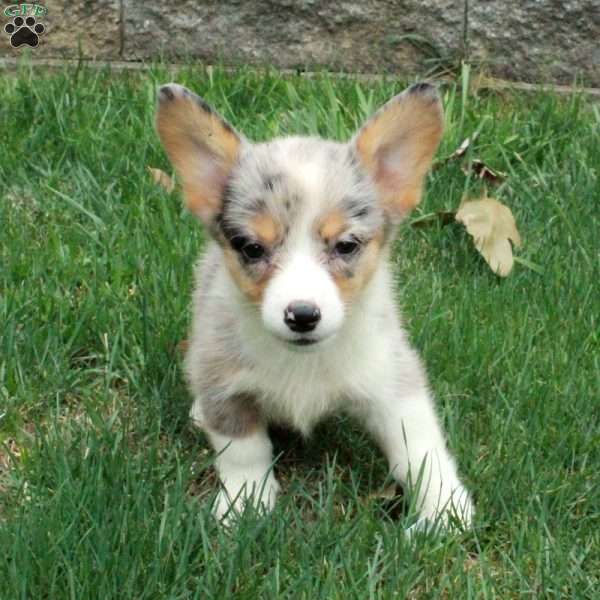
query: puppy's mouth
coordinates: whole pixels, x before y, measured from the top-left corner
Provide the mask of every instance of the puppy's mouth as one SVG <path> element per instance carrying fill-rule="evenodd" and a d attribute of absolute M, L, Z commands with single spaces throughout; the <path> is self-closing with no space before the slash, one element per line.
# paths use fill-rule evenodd
<path fill-rule="evenodd" d="M 327 345 L 336 337 L 334 333 L 325 337 L 315 336 L 303 336 L 292 339 L 288 339 L 286 340 L 288 347 L 292 348 L 299 351 L 308 352 L 316 351 Z"/>
<path fill-rule="evenodd" d="M 289 340 L 289 343 L 295 346 L 303 347 L 313 345 L 319 342 L 319 340 L 310 338 L 302 337 L 304 338 L 300 338 L 293 340 Z"/>

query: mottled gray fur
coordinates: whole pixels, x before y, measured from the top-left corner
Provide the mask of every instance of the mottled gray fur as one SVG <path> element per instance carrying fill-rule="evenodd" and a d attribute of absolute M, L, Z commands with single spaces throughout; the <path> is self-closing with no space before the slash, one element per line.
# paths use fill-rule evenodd
<path fill-rule="evenodd" d="M 276 218 L 288 232 L 298 212 L 303 210 L 305 201 L 302 183 L 290 168 L 290 164 L 300 165 L 308 161 L 317 161 L 328 166 L 321 183 L 323 196 L 326 200 L 323 205 L 323 212 L 339 207 L 345 212 L 356 235 L 368 238 L 381 227 L 384 217 L 383 211 L 377 203 L 372 183 L 367 174 L 358 167 L 350 145 L 320 139 L 295 137 L 275 140 L 265 143 L 244 146 L 238 163 L 233 172 L 226 188 L 221 222 L 224 231 L 230 238 L 232 233 L 244 230 L 251 217 L 258 212 L 267 212 Z"/>

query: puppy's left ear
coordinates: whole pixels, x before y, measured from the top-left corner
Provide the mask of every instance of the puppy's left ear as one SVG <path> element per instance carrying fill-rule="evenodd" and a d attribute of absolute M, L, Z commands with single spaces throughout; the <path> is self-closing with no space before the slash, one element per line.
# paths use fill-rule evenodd
<path fill-rule="evenodd" d="M 368 120 L 357 133 L 351 142 L 360 160 L 375 181 L 384 207 L 392 219 L 397 220 L 410 212 L 420 201 L 424 178 L 431 164 L 433 156 L 439 144 L 443 129 L 443 114 L 440 100 L 435 87 L 424 82 L 412 86 L 399 95 L 393 98 Z"/>
<path fill-rule="evenodd" d="M 242 143 L 241 136 L 201 98 L 182 86 L 175 84 L 169 84 L 161 87 L 158 94 L 157 127 L 161 141 L 171 161 L 182 181 L 187 207 L 205 223 L 210 226 L 221 209 L 223 193 L 229 177 L 237 161 Z"/>

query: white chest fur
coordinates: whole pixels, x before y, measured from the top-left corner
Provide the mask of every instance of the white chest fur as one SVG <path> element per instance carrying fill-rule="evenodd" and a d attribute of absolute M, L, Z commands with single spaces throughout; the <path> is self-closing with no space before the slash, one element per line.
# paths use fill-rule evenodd
<path fill-rule="evenodd" d="M 273 339 L 255 318 L 248 317 L 242 318 L 240 332 L 241 351 L 250 367 L 243 370 L 236 381 L 238 389 L 253 392 L 270 418 L 288 423 L 307 434 L 314 424 L 325 415 L 350 404 L 367 401 L 370 394 L 377 391 L 395 377 L 394 371 L 398 366 L 398 357 L 404 353 L 408 358 L 411 353 L 402 335 L 391 294 L 386 265 L 382 267 L 375 276 L 362 300 L 352 307 L 352 313 L 347 315 L 343 328 L 333 337 L 327 340 L 316 350 L 303 351 Z"/>

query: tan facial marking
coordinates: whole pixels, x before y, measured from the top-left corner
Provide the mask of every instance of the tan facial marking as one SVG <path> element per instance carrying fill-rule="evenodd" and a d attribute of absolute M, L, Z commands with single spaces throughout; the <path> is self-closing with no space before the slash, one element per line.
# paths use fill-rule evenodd
<path fill-rule="evenodd" d="M 279 239 L 282 233 L 282 229 L 281 224 L 277 221 L 270 214 L 266 213 L 260 213 L 250 220 L 249 227 L 254 233 L 258 239 L 266 245 L 271 246 Z"/>
<path fill-rule="evenodd" d="M 370 280 L 378 264 L 384 241 L 384 234 L 382 230 L 363 248 L 357 265 L 351 277 L 341 272 L 333 273 L 332 276 L 340 292 L 341 297 L 347 302 L 354 298 L 367 284 Z"/>
<path fill-rule="evenodd" d="M 224 248 L 224 257 L 226 265 L 230 273 L 240 290 L 253 302 L 261 302 L 267 284 L 271 275 L 271 269 L 258 279 L 253 279 L 244 271 L 234 250 L 229 248 Z"/>
<path fill-rule="evenodd" d="M 326 215 L 319 224 L 319 234 L 322 239 L 327 242 L 336 238 L 347 228 L 347 220 L 342 210 L 336 209 Z"/>

